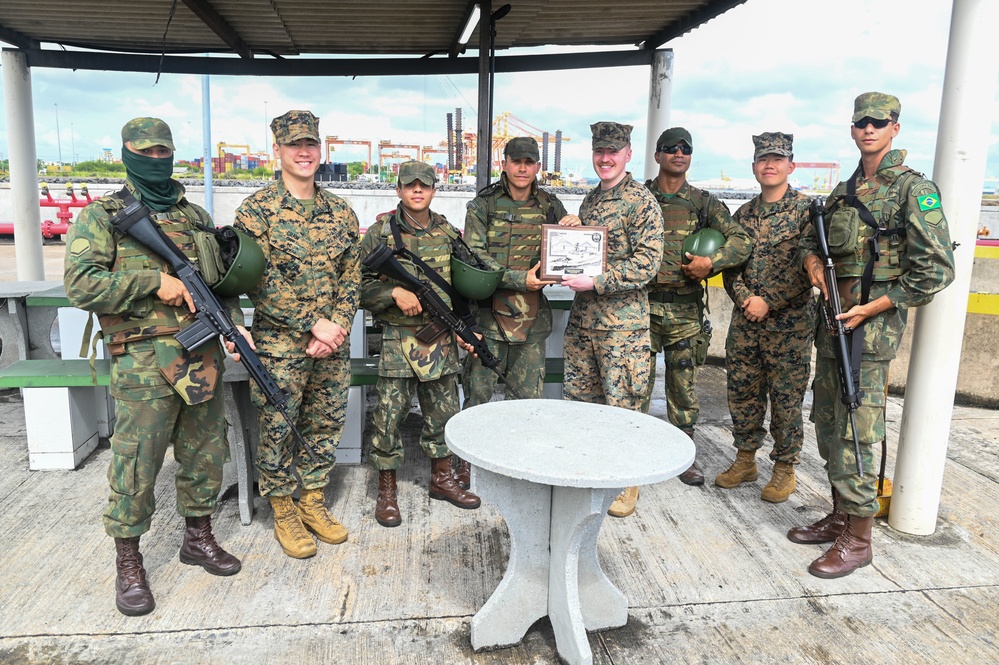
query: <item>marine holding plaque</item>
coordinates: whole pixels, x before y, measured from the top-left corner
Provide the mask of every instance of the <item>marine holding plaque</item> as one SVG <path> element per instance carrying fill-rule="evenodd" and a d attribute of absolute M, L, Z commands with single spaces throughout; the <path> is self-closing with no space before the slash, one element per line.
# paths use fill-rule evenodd
<path fill-rule="evenodd" d="M 542 280 L 559 281 L 566 277 L 581 276 L 595 277 L 605 272 L 607 265 L 607 226 L 577 226 L 543 225 L 542 230 L 542 246 L 540 276 Z"/>

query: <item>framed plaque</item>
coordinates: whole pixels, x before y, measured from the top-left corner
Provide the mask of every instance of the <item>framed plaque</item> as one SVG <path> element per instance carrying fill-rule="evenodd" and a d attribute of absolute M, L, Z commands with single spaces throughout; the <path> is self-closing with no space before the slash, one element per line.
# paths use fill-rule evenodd
<path fill-rule="evenodd" d="M 607 226 L 578 226 L 542 225 L 542 238 L 540 278 L 544 280 L 560 281 L 564 278 L 580 275 L 594 277 L 606 271 L 607 243 Z"/>

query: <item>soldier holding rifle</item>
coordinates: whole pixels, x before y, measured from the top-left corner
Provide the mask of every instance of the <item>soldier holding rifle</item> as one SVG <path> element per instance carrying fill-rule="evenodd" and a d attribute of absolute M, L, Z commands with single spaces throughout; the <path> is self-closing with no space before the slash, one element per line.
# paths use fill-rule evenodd
<path fill-rule="evenodd" d="M 850 132 L 862 156 L 856 171 L 832 191 L 825 208 L 829 255 L 835 268 L 836 284 L 828 284 L 814 224 L 802 237 L 803 266 L 812 284 L 821 290 L 824 306 L 834 301 L 832 287 L 839 295 L 843 313 L 829 319 L 841 322 L 850 357 L 850 368 L 837 368 L 834 337 L 821 322 L 816 332 L 816 359 L 813 412 L 818 447 L 831 483 L 833 504 L 831 513 L 812 524 L 789 530 L 788 539 L 805 544 L 832 543 L 831 548 L 808 567 L 810 573 L 821 578 L 839 578 L 873 562 L 872 523 L 878 507 L 872 445 L 883 440 L 885 429 L 883 410 L 889 363 L 897 352 L 909 309 L 925 304 L 954 279 L 953 252 L 937 185 L 903 164 L 907 151 L 891 148 L 899 130 L 900 101 L 891 95 L 871 91 L 856 97 Z M 845 403 L 841 376 L 856 377 L 856 409 Z"/>

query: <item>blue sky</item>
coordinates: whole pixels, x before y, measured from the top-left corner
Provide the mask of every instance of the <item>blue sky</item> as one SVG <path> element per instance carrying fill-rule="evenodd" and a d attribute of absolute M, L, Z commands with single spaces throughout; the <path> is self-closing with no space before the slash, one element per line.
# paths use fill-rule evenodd
<path fill-rule="evenodd" d="M 856 163 L 857 151 L 848 134 L 854 96 L 869 89 L 894 93 L 902 100 L 901 132 L 894 146 L 909 149 L 908 164 L 932 176 L 951 7 L 947 0 L 910 0 L 904 3 L 874 3 L 863 0 L 751 0 L 668 45 L 675 51 L 671 124 L 688 127 L 696 145 L 690 179 L 751 179 L 752 134 L 770 130 L 793 133 L 798 161 L 840 162 L 847 173 Z M 211 78 L 212 143 L 250 144 L 255 151 L 264 147 L 267 120 L 291 108 L 311 108 L 321 119 L 321 133 L 350 138 L 428 144 L 444 139 L 447 112 L 462 106 L 466 128 L 475 127 L 475 77 L 260 78 L 215 76 Z M 37 69 L 32 74 L 38 158 L 55 161 L 60 143 L 64 161 L 94 158 L 105 147 L 120 149 L 120 126 L 132 116 L 155 114 L 173 126 L 179 158 L 194 158 L 202 154 L 201 76 L 165 75 L 154 85 L 155 75 Z M 563 170 L 590 176 L 589 123 L 602 119 L 634 124 L 633 144 L 645 145 L 649 72 L 647 66 L 496 75 L 495 112 L 508 111 L 533 126 L 572 137 L 563 149 Z M 999 99 L 982 112 L 992 117 L 986 178 L 999 179 Z M 807 186 L 825 172 L 800 170 L 795 175 Z M 0 153 L 6 154 L 6 116 L 0 117 Z M 631 171 L 642 174 L 643 150 L 636 149 Z M 341 153 L 348 162 L 362 158 L 360 150 Z M 56 103 L 60 128 L 57 142 Z"/>

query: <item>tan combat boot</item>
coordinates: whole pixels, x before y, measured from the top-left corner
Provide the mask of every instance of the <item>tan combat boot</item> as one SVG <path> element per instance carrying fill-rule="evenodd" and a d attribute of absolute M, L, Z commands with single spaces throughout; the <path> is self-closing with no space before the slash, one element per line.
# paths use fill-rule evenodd
<path fill-rule="evenodd" d="M 736 459 L 726 471 L 718 475 L 715 480 L 715 484 L 720 487 L 728 489 L 734 488 L 744 482 L 749 482 L 757 480 L 758 476 L 758 471 L 755 459 L 755 451 L 745 450 L 739 449 L 737 453 Z"/>
<path fill-rule="evenodd" d="M 298 513 L 304 527 L 322 541 L 331 544 L 339 544 L 345 542 L 348 536 L 347 530 L 341 523 L 331 516 L 324 504 L 324 492 L 322 488 L 308 490 L 304 490 L 298 504 Z"/>
<path fill-rule="evenodd" d="M 789 496 L 796 488 L 796 480 L 795 476 L 794 465 L 788 463 L 776 462 L 774 468 L 772 478 L 764 488 L 761 494 L 761 499 L 773 503 L 780 503 L 786 501 Z"/>
<path fill-rule="evenodd" d="M 608 515 L 616 517 L 626 517 L 634 513 L 639 495 L 639 489 L 636 485 L 635 487 L 628 487 L 618 495 L 608 510 Z"/>
<path fill-rule="evenodd" d="M 290 496 L 270 496 L 269 500 L 274 513 L 274 528 L 275 536 L 287 556 L 300 559 L 314 556 L 317 551 L 315 542 L 305 529 L 298 512 Z"/>

